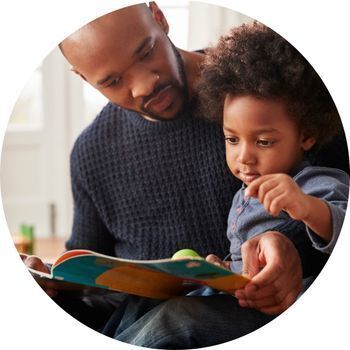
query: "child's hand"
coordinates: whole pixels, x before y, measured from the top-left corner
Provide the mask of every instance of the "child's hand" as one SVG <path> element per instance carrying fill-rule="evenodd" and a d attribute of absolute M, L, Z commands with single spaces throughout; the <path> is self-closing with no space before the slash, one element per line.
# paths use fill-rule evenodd
<path fill-rule="evenodd" d="M 206 261 L 207 261 L 218 266 L 228 269 L 230 269 L 230 262 L 228 261 L 222 261 L 220 258 L 213 254 L 211 254 L 206 257 Z"/>
<path fill-rule="evenodd" d="M 309 211 L 307 197 L 301 190 L 291 177 L 285 174 L 271 174 L 267 175 L 264 175 L 251 182 L 245 191 L 245 195 L 251 197 L 257 197 L 269 214 L 276 216 L 283 210 L 287 212 L 292 219 L 299 220 L 304 220 L 307 216 Z"/>

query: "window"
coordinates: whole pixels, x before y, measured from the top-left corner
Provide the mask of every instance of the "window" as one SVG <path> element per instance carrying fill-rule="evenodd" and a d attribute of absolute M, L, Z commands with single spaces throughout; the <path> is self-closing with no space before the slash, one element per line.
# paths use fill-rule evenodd
<path fill-rule="evenodd" d="M 42 128 L 44 120 L 43 115 L 43 76 L 42 69 L 38 67 L 34 72 L 23 89 L 15 105 L 10 118 L 8 128 L 10 130 L 18 131 L 37 130 Z"/>

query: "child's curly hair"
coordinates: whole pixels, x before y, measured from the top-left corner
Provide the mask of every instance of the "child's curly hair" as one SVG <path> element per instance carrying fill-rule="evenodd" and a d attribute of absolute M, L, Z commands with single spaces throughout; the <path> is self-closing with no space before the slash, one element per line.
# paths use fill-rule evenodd
<path fill-rule="evenodd" d="M 341 121 L 334 103 L 326 87 L 317 73 L 303 56 L 289 43 L 274 31 L 260 23 L 255 22 L 251 24 L 245 24 L 232 30 L 227 36 L 221 37 L 217 45 L 207 50 L 202 72 L 202 76 L 196 88 L 199 95 L 200 110 L 201 114 L 212 120 L 222 122 L 224 100 L 226 95 L 237 96 L 249 95 L 264 99 L 278 99 L 286 102 L 287 111 L 290 116 L 305 133 L 316 138 L 318 147 L 329 141 L 341 128 Z"/>

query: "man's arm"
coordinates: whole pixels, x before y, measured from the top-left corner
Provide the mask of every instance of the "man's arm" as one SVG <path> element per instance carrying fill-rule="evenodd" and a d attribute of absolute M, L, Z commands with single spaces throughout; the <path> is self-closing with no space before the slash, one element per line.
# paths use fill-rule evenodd
<path fill-rule="evenodd" d="M 307 160 L 309 160 L 312 165 L 322 166 L 340 169 L 350 174 L 349 163 L 349 152 L 348 148 L 345 134 L 343 128 L 333 139 L 331 142 L 317 152 L 311 152 L 306 155 Z"/>
<path fill-rule="evenodd" d="M 289 221 L 274 229 L 277 231 L 267 231 L 245 242 L 242 246 L 243 274 L 244 272 L 252 281 L 246 285 L 244 289 L 237 290 L 235 295 L 238 299 L 241 307 L 251 307 L 267 314 L 277 314 L 284 311 L 293 304 L 302 289 L 303 284 L 302 277 L 317 276 L 330 256 L 315 249 L 312 245 L 311 241 L 306 233 L 304 223 L 297 221 Z"/>
<path fill-rule="evenodd" d="M 21 252 L 20 256 L 23 262 L 26 266 L 28 268 L 39 271 L 41 272 L 50 273 L 49 268 L 39 257 L 31 255 L 23 254 Z M 51 281 L 42 279 L 43 280 L 37 280 L 38 283 L 46 293 L 47 294 L 52 298 L 56 296 L 58 294 L 57 285 L 55 281 Z"/>
<path fill-rule="evenodd" d="M 87 177 L 90 170 L 89 165 L 89 159 L 85 156 L 89 154 L 89 149 L 84 149 L 86 142 L 79 137 L 74 146 L 71 154 L 70 161 L 71 186 L 74 206 L 72 231 L 70 237 L 66 243 L 66 250 L 77 249 L 87 249 L 108 255 L 114 255 L 114 251 L 115 239 L 109 232 L 101 219 L 100 215 L 92 198 L 89 189 Z"/>
<path fill-rule="evenodd" d="M 66 250 L 77 249 L 87 249 L 102 253 L 109 255 L 113 255 L 114 240 L 105 227 L 89 195 L 85 185 L 84 179 L 80 171 L 79 142 L 76 143 L 71 154 L 71 178 L 74 207 L 73 226 L 71 235 L 66 244 Z M 27 267 L 39 271 L 49 273 L 49 267 L 39 257 L 21 254 L 22 260 Z M 55 281 L 48 281 L 44 279 L 36 279 L 39 284 L 50 297 L 56 297 L 60 287 Z"/>
<path fill-rule="evenodd" d="M 273 230 L 281 233 L 291 241 L 294 245 L 299 255 L 301 262 L 303 274 L 303 278 L 312 276 L 316 277 L 320 272 L 326 263 L 329 257 L 329 254 L 326 254 L 314 248 L 312 242 L 309 237 L 306 231 L 306 227 L 303 222 L 299 221 L 288 220 L 287 222 L 281 225 L 274 228 Z"/>

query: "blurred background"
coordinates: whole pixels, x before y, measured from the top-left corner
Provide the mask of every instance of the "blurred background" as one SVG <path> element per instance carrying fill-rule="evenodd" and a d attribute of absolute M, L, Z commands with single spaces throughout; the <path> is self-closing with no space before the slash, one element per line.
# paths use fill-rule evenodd
<path fill-rule="evenodd" d="M 78 134 L 88 125 L 107 102 L 105 98 L 72 72 L 58 49 L 54 49 L 34 72 L 22 91 L 10 117 L 2 150 L 0 179 L 2 199 L 6 218 L 10 232 L 14 239 L 18 250 L 36 254 L 50 261 L 64 250 L 64 242 L 70 233 L 72 222 L 72 200 L 70 188 L 69 163 L 70 150 Z M 161 0 L 156 2 L 164 13 L 169 23 L 170 29 L 169 37 L 177 47 L 189 50 L 201 49 L 216 41 L 220 35 L 226 33 L 228 29 L 246 22 L 252 22 L 250 18 L 226 8 L 194 1 L 181 0 L 175 1 Z"/>

